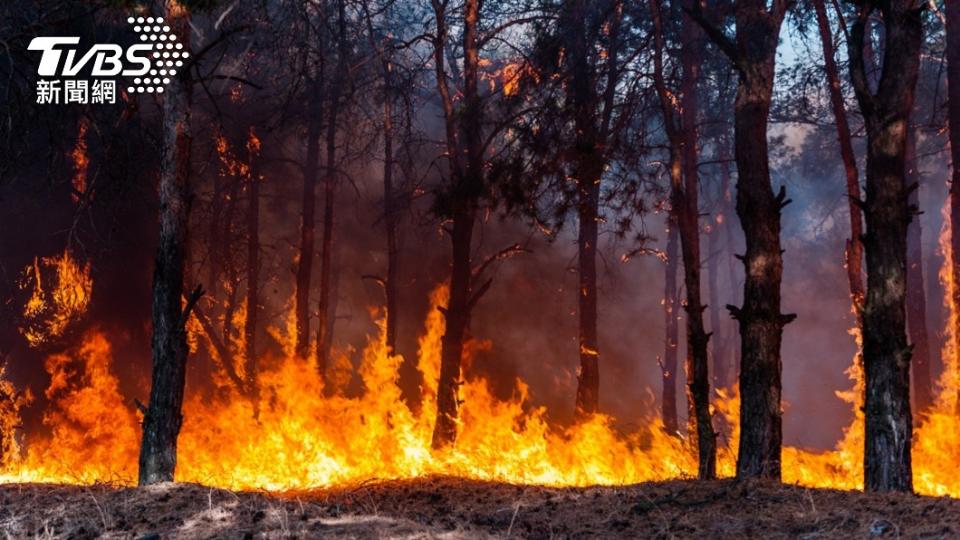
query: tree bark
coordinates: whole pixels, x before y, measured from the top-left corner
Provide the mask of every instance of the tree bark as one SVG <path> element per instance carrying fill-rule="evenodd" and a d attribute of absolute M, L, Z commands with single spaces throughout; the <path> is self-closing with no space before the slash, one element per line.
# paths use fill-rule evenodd
<path fill-rule="evenodd" d="M 317 341 L 317 368 L 321 376 L 325 375 L 332 342 L 333 315 L 331 307 L 331 298 L 337 294 L 332 288 L 334 236 L 335 222 L 334 218 L 336 189 L 338 176 L 336 160 L 336 146 L 337 120 L 341 102 L 342 87 L 347 84 L 348 50 L 346 27 L 345 0 L 338 0 L 338 45 L 336 75 L 332 86 L 327 117 L 326 148 L 326 173 L 324 177 L 324 210 L 321 252 L 321 265 L 318 332 Z"/>
<path fill-rule="evenodd" d="M 685 307 L 687 314 L 687 377 L 694 431 L 698 435 L 699 479 L 712 479 L 716 477 L 716 435 L 713 429 L 710 408 L 710 390 L 708 344 L 710 336 L 704 329 L 703 313 L 706 308 L 701 299 L 701 257 L 700 253 L 698 147 L 699 132 L 698 128 L 699 104 L 697 85 L 699 79 L 705 44 L 701 30 L 688 15 L 683 15 L 681 59 L 683 70 L 681 82 L 681 109 L 680 122 L 682 143 L 680 148 L 684 183 L 681 198 L 682 210 L 680 222 L 687 302 Z"/>
<path fill-rule="evenodd" d="M 741 347 L 740 393 L 741 397 L 740 421 L 741 425 L 737 464 L 737 478 L 763 477 L 779 480 L 781 476 L 782 421 L 781 416 L 781 366 L 780 350 L 783 327 L 796 316 L 780 313 L 780 289 L 782 277 L 782 253 L 780 241 L 780 210 L 787 203 L 783 186 L 775 196 L 771 186 L 768 156 L 767 123 L 771 101 L 779 32 L 786 12 L 792 2 L 788 0 L 775 0 L 769 10 L 765 2 L 753 1 L 737 2 L 735 6 L 736 39 L 732 40 L 700 15 L 698 20 L 716 44 L 732 60 L 739 72 L 739 82 L 735 105 L 735 151 L 738 173 L 736 210 L 746 238 L 744 300 L 743 307 L 727 306 L 740 325 Z"/>
<path fill-rule="evenodd" d="M 177 440 L 182 422 L 182 408 L 188 351 L 185 326 L 192 304 L 199 297 L 200 288 L 193 294 L 187 306 L 183 306 L 184 267 L 190 199 L 190 168 L 191 146 L 190 123 L 192 83 L 187 69 L 182 71 L 167 88 L 163 96 L 163 145 L 159 187 L 160 206 L 159 217 L 160 230 L 153 282 L 152 331 L 152 348 L 153 364 L 149 404 L 144 415 L 139 467 L 139 485 L 147 485 L 174 479 L 177 453 Z M 169 5 L 165 11 L 166 20 L 186 49 L 190 50 L 189 16 L 185 8 Z"/>
<path fill-rule="evenodd" d="M 395 166 L 394 147 L 394 103 L 395 95 L 391 35 L 386 32 L 378 43 L 378 33 L 374 28 L 368 6 L 363 5 L 364 15 L 371 47 L 376 51 L 381 69 L 384 159 L 383 168 L 383 188 L 384 224 L 387 260 L 386 277 L 382 280 L 386 299 L 385 328 L 385 340 L 387 349 L 392 354 L 396 352 L 399 292 L 397 278 L 399 270 L 398 226 L 397 203 L 394 187 L 394 170 Z"/>
<path fill-rule="evenodd" d="M 699 73 L 704 44 L 700 30 L 688 16 L 684 16 L 681 32 L 681 55 L 682 71 L 679 108 L 675 105 L 664 80 L 662 55 L 664 48 L 663 27 L 659 0 L 650 2 L 654 29 L 655 54 L 654 59 L 654 78 L 659 97 L 670 149 L 671 204 L 677 217 L 683 261 L 686 296 L 687 333 L 687 354 L 686 363 L 688 406 L 688 422 L 692 432 L 696 434 L 698 453 L 698 476 L 702 479 L 713 479 L 716 474 L 716 447 L 709 404 L 708 335 L 703 326 L 703 312 L 705 308 L 701 302 L 698 186 L 698 138 L 697 119 L 699 106 L 696 85 Z"/>
<path fill-rule="evenodd" d="M 664 304 L 665 340 L 665 347 L 663 359 L 661 364 L 662 382 L 662 417 L 666 431 L 672 435 L 678 435 L 678 422 L 676 396 L 677 354 L 679 339 L 679 326 L 676 310 L 679 303 L 679 292 L 677 286 L 678 252 L 679 234 L 675 212 L 671 208 L 667 228 L 668 239 L 666 251 Z"/>
<path fill-rule="evenodd" d="M 950 192 L 951 254 L 950 262 L 952 287 L 951 305 L 954 313 L 960 313 L 960 259 L 960 235 L 952 224 L 960 223 L 960 2 L 956 0 L 946 0 L 945 5 L 947 72 L 948 100 L 948 116 L 951 163 L 952 168 Z M 958 317 L 952 330 L 954 350 L 960 352 L 960 317 Z M 956 413 L 960 416 L 960 390 L 958 390 Z"/>
<path fill-rule="evenodd" d="M 857 319 L 858 328 L 862 328 L 861 315 L 865 293 L 864 289 L 862 264 L 863 256 L 863 245 L 861 241 L 863 234 L 863 216 L 859 205 L 861 198 L 858 171 L 840 82 L 839 73 L 836 63 L 832 32 L 823 0 L 813 0 L 824 57 L 824 66 L 827 77 L 827 84 L 837 131 L 841 157 L 844 165 L 850 222 L 850 237 L 847 241 L 845 253 L 847 275 L 853 311 Z"/>
<path fill-rule="evenodd" d="M 310 303 L 309 303 L 315 240 L 315 222 L 316 188 L 319 166 L 319 145 L 321 129 L 321 119 L 322 99 L 320 89 L 321 82 L 311 80 L 307 117 L 306 163 L 304 168 L 299 253 L 296 280 L 295 303 L 296 339 L 296 353 L 301 358 L 308 359 L 310 352 Z"/>
<path fill-rule="evenodd" d="M 432 441 L 434 449 L 448 446 L 455 441 L 457 434 L 458 411 L 460 403 L 458 393 L 461 382 L 461 365 L 465 333 L 469 318 L 470 302 L 470 281 L 471 277 L 470 250 L 474 220 L 473 213 L 465 209 L 454 214 L 451 234 L 452 248 L 452 268 L 450 284 L 450 299 L 444 312 L 446 327 L 441 342 L 441 365 L 437 401 L 438 410 Z"/>
<path fill-rule="evenodd" d="M 911 219 L 907 232 L 906 306 L 909 339 L 911 347 L 912 378 L 914 397 L 914 414 L 919 415 L 931 406 L 934 398 L 930 370 L 930 345 L 928 332 L 926 296 L 924 281 L 922 246 L 922 232 L 920 219 Z M 909 191 L 909 206 L 916 211 L 919 207 L 919 183 L 921 179 L 916 152 L 916 138 L 911 130 L 907 136 L 906 165 L 906 179 Z"/>
<path fill-rule="evenodd" d="M 580 365 L 575 405 L 575 412 L 579 419 L 597 412 L 599 392 L 599 348 L 597 330 L 597 296 L 596 247 L 598 235 L 599 194 L 603 164 L 597 152 L 598 139 L 594 117 L 597 102 L 594 67 L 590 65 L 587 33 L 583 27 L 588 19 L 588 3 L 583 0 L 572 0 L 565 12 L 567 20 L 560 22 L 566 35 L 568 56 L 571 67 L 569 84 L 576 132 L 574 177 L 577 183 L 578 254 L 578 336 Z"/>
<path fill-rule="evenodd" d="M 579 417 L 585 417 L 597 412 L 599 404 L 599 349 L 597 325 L 597 287 L 596 248 L 598 239 L 599 196 L 602 168 L 598 167 L 593 158 L 584 156 L 580 163 L 578 178 L 578 272 L 579 278 L 578 311 L 579 347 L 580 367 L 576 398 L 576 412 Z"/>
<path fill-rule="evenodd" d="M 387 268 L 384 286 L 386 299 L 386 344 L 388 351 L 395 354 L 398 319 L 398 287 L 397 278 L 399 269 L 397 231 L 397 217 L 395 196 L 393 183 L 394 157 L 392 74 L 392 62 L 385 56 L 383 61 L 384 93 L 383 113 L 384 117 L 384 166 L 383 173 L 384 205 L 384 219 L 387 249 Z"/>
<path fill-rule="evenodd" d="M 880 10 L 884 27 L 883 71 L 875 94 L 869 89 L 863 51 L 867 37 L 865 29 L 871 13 L 879 7 L 872 2 L 862 4 L 852 28 L 849 42 L 850 74 L 864 120 L 867 134 L 867 174 L 865 206 L 866 232 L 864 239 L 867 268 L 867 288 L 863 316 L 863 347 L 865 378 L 865 433 L 864 466 L 865 489 L 869 491 L 912 491 L 911 451 L 912 423 L 909 391 L 910 349 L 907 345 L 905 311 L 907 231 L 911 216 L 905 174 L 905 159 L 910 116 L 919 69 L 922 29 L 921 10 L 914 0 L 885 2 Z"/>
<path fill-rule="evenodd" d="M 437 29 L 434 46 L 434 57 L 438 88 L 443 103 L 452 184 L 449 196 L 452 225 L 450 231 L 452 253 L 449 303 L 444 310 L 446 329 L 441 341 L 441 361 L 437 401 L 437 416 L 432 439 L 432 446 L 438 449 L 452 445 L 457 435 L 460 378 L 464 338 L 474 301 L 471 291 L 471 247 L 477 200 L 482 190 L 483 180 L 482 162 L 481 105 L 478 90 L 479 66 L 479 0 L 468 0 L 464 3 L 463 64 L 463 91 L 462 108 L 457 116 L 453 109 L 453 100 L 448 88 L 443 56 L 447 33 L 445 3 L 433 0 Z"/>
<path fill-rule="evenodd" d="M 599 367 L 600 351 L 597 326 L 597 282 L 596 253 L 599 236 L 599 209 L 602 177 L 608 158 L 605 149 L 608 143 L 614 96 L 618 73 L 619 36 L 623 6 L 621 1 L 613 2 L 608 16 L 605 90 L 602 96 L 597 91 L 598 77 L 590 55 L 593 45 L 588 42 L 586 25 L 591 19 L 590 9 L 595 9 L 594 5 L 584 0 L 571 0 L 564 9 L 560 23 L 565 35 L 567 55 L 569 59 L 568 86 L 568 99 L 572 110 L 576 136 L 573 150 L 574 174 L 577 189 L 578 245 L 578 329 L 580 366 L 574 414 L 582 420 L 599 410 Z"/>

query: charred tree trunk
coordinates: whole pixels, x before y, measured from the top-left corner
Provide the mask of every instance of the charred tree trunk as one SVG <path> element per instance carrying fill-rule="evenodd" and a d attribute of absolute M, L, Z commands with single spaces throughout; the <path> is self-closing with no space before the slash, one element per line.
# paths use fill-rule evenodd
<path fill-rule="evenodd" d="M 371 48 L 377 51 L 381 71 L 382 97 L 382 121 L 384 152 L 383 173 L 383 213 L 387 260 L 386 275 L 382 282 L 386 300 L 385 327 L 385 343 L 388 351 L 392 354 L 396 354 L 399 292 L 397 278 L 399 269 L 398 226 L 397 203 L 394 185 L 395 154 L 394 145 L 394 103 L 395 95 L 391 36 L 387 34 L 377 41 L 378 31 L 373 28 L 373 19 L 367 5 L 363 5 L 364 13 Z"/>
<path fill-rule="evenodd" d="M 394 153 L 392 77 L 392 63 L 386 57 L 383 62 L 384 80 L 383 128 L 384 146 L 384 163 L 383 178 L 384 200 L 384 219 L 387 249 L 387 268 L 384 286 L 386 299 L 386 347 L 392 353 L 396 353 L 396 344 L 398 316 L 398 285 L 397 281 L 398 267 L 397 212 L 393 182 L 394 160 Z"/>
<path fill-rule="evenodd" d="M 777 196 L 772 191 L 768 157 L 767 122 L 771 103 L 777 45 L 782 22 L 791 1 L 775 0 L 769 10 L 765 2 L 751 1 L 735 3 L 736 37 L 735 42 L 703 18 L 697 8 L 693 12 L 714 41 L 734 63 L 739 73 L 738 91 L 735 102 L 735 151 L 738 173 L 736 210 L 746 237 L 744 300 L 743 307 L 727 306 L 740 325 L 741 347 L 740 393 L 741 397 L 740 421 L 741 427 L 737 464 L 737 478 L 763 477 L 779 480 L 781 476 L 782 421 L 781 416 L 781 366 L 780 349 L 783 327 L 795 317 L 780 313 L 780 290 L 782 275 L 782 253 L 780 241 L 780 210 L 786 204 L 784 187 Z"/>
<path fill-rule="evenodd" d="M 813 0 L 824 56 L 824 66 L 827 77 L 827 83 L 837 131 L 841 157 L 844 165 L 850 222 L 850 237 L 847 241 L 845 254 L 847 275 L 851 298 L 852 308 L 857 320 L 858 327 L 862 328 L 861 315 L 865 293 L 862 268 L 863 250 L 861 239 L 863 235 L 863 218 L 859 203 L 861 199 L 858 171 L 840 83 L 839 73 L 835 59 L 832 32 L 823 0 Z"/>
<path fill-rule="evenodd" d="M 948 114 L 950 149 L 952 169 L 950 192 L 951 254 L 950 267 L 953 286 L 951 299 L 951 305 L 954 313 L 960 313 L 960 233 L 954 225 L 960 223 L 960 3 L 956 0 L 947 0 L 945 5 L 948 102 Z M 960 318 L 956 318 L 956 325 L 952 330 L 954 350 L 960 351 Z M 960 393 L 957 397 L 956 413 L 960 416 Z"/>
<path fill-rule="evenodd" d="M 665 127 L 670 145 L 671 205 L 679 226 L 686 295 L 687 333 L 687 350 L 686 367 L 688 394 L 688 423 L 696 436 L 698 451 L 698 476 L 702 479 L 713 479 L 716 474 L 716 447 L 709 404 L 708 335 L 703 326 L 703 306 L 701 301 L 698 184 L 698 132 L 696 124 L 699 106 L 696 85 L 699 75 L 703 43 L 700 30 L 688 16 L 683 17 L 681 54 L 682 70 L 679 111 L 665 85 L 662 54 L 664 46 L 661 12 L 658 0 L 654 0 L 650 3 L 654 27 L 655 54 L 654 59 L 654 78 L 660 100 Z"/>
<path fill-rule="evenodd" d="M 662 380 L 662 417 L 666 431 L 672 435 L 678 435 L 678 424 L 676 391 L 677 355 L 679 340 L 679 326 L 676 310 L 679 303 L 679 293 L 677 285 L 678 252 L 679 233 L 675 213 L 672 208 L 668 220 L 668 239 L 666 251 L 664 305 L 665 339 L 665 347 L 663 360 L 661 364 Z"/>
<path fill-rule="evenodd" d="M 864 120 L 867 134 L 867 178 L 864 211 L 866 222 L 865 248 L 867 267 L 867 291 L 863 314 L 863 349 L 866 387 L 864 469 L 865 489 L 869 491 L 912 491 L 911 449 L 912 425 L 909 390 L 910 349 L 907 344 L 905 312 L 907 231 L 911 216 L 908 188 L 905 181 L 905 158 L 910 115 L 919 68 L 922 28 L 921 9 L 914 0 L 900 0 L 881 3 L 867 2 L 859 7 L 849 42 L 850 74 Z M 865 28 L 873 11 L 879 9 L 884 27 L 883 70 L 876 93 L 869 88 L 864 58 Z"/>
<path fill-rule="evenodd" d="M 597 412 L 599 400 L 599 348 L 597 326 L 597 284 L 596 251 L 598 238 L 599 195 L 602 168 L 596 166 L 595 160 L 591 157 L 583 157 L 580 163 L 578 178 L 578 264 L 579 286 L 578 290 L 579 342 L 580 369 L 576 398 L 576 412 L 579 417 L 588 416 Z"/>
<path fill-rule="evenodd" d="M 470 306 L 470 289 L 471 271 L 470 256 L 472 233 L 474 219 L 472 211 L 463 208 L 454 214 L 451 234 L 452 246 L 452 267 L 449 302 L 444 312 L 446 327 L 441 342 L 441 365 L 437 401 L 438 412 L 432 442 L 434 448 L 441 448 L 451 444 L 456 440 L 458 411 L 460 403 L 458 393 L 461 382 L 461 365 L 465 332 L 468 323 Z"/>
<path fill-rule="evenodd" d="M 911 355 L 913 390 L 914 394 L 914 411 L 917 416 L 928 409 L 932 404 L 934 399 L 930 369 L 930 345 L 928 333 L 926 295 L 924 280 L 922 246 L 922 231 L 919 218 L 914 218 L 908 225 L 907 235 L 906 308 Z M 915 212 L 919 207 L 919 183 L 921 179 L 916 152 L 916 140 L 912 131 L 907 134 L 906 167 L 906 180 L 909 191 L 909 205 Z"/>
<path fill-rule="evenodd" d="M 598 239 L 598 222 L 600 183 L 603 166 L 602 158 L 597 151 L 598 140 L 594 118 L 597 101 L 594 70 L 590 63 L 586 33 L 582 27 L 588 19 L 588 3 L 582 0 L 574 0 L 564 14 L 570 18 L 562 23 L 566 29 L 570 68 L 571 101 L 574 115 L 576 136 L 574 177 L 577 183 L 578 253 L 578 335 L 580 365 L 575 405 L 576 415 L 580 418 L 593 414 L 598 410 L 599 378 L 599 347 L 597 331 L 597 295 L 596 246 Z"/>
<path fill-rule="evenodd" d="M 319 145 L 321 129 L 321 115 L 322 101 L 319 81 L 311 81 L 307 120 L 306 163 L 304 169 L 299 253 L 296 277 L 295 304 L 296 336 L 296 352 L 299 357 L 306 359 L 310 353 L 310 306 L 309 302 L 314 254 L 315 233 L 316 186 L 319 167 Z"/>
<path fill-rule="evenodd" d="M 680 122 L 682 143 L 680 148 L 684 182 L 681 197 L 682 210 L 680 220 L 680 233 L 684 264 L 685 287 L 687 294 L 686 310 L 687 314 L 687 376 L 694 430 L 697 436 L 699 463 L 699 479 L 713 479 L 716 475 L 716 436 L 713 429 L 710 408 L 710 394 L 708 344 L 710 336 L 704 329 L 703 313 L 706 308 L 701 299 L 701 264 L 699 219 L 698 128 L 699 102 L 696 84 L 699 79 L 705 45 L 701 29 L 686 14 L 683 18 L 681 59 L 683 71 L 681 82 L 681 109 Z"/>
<path fill-rule="evenodd" d="M 188 70 L 183 70 L 168 87 L 163 97 L 163 148 L 159 187 L 160 206 L 159 219 L 160 231 L 153 278 L 152 341 L 153 364 L 149 404 L 144 414 L 143 431 L 139 461 L 139 484 L 144 485 L 173 480 L 176 465 L 177 441 L 182 422 L 182 408 L 188 351 L 185 325 L 193 304 L 200 296 L 202 289 L 195 290 L 185 307 L 183 303 L 184 269 L 190 199 L 190 168 L 191 146 L 190 121 L 192 84 Z M 167 21 L 183 44 L 189 49 L 190 35 L 187 13 L 175 14 L 171 8 L 166 14 Z"/>
<path fill-rule="evenodd" d="M 256 397 L 256 373 L 257 367 L 256 338 L 259 310 L 259 279 L 260 263 L 259 259 L 260 197 L 260 187 L 261 179 L 259 173 L 258 155 L 260 150 L 260 143 L 251 127 L 247 143 L 249 172 L 248 183 L 247 244 L 247 257 L 246 316 L 244 329 L 246 389 L 252 397 Z"/>
<path fill-rule="evenodd" d="M 782 275 L 782 251 L 780 241 L 780 209 L 786 203 L 784 188 L 776 197 L 772 191 L 769 170 L 766 129 L 771 97 L 775 53 L 779 23 L 772 29 L 755 29 L 759 32 L 766 31 L 768 45 L 763 57 L 745 67 L 737 95 L 735 118 L 736 158 L 738 173 L 736 210 L 746 237 L 744 300 L 742 308 L 730 308 L 740 325 L 741 345 L 741 370 L 739 379 L 741 396 L 741 433 L 737 464 L 737 477 L 765 477 L 779 480 L 781 473 L 782 420 L 781 415 L 781 365 L 780 350 L 783 326 L 792 319 L 792 315 L 783 315 L 780 310 L 780 290 Z M 754 21 L 748 21 L 744 29 L 750 34 Z M 748 48 L 749 37 L 740 41 Z M 738 20 L 738 36 L 742 30 Z"/>
<path fill-rule="evenodd" d="M 461 383 L 461 365 L 465 333 L 473 306 L 477 299 L 471 291 L 471 248 L 477 201 L 483 186 L 481 121 L 482 113 L 478 89 L 479 67 L 479 0 L 466 0 L 464 5 L 463 64 L 463 90 L 462 109 L 457 116 L 453 108 L 453 100 L 447 85 L 447 76 L 444 64 L 444 49 L 447 33 L 445 14 L 446 3 L 433 0 L 437 29 L 434 46 L 434 58 L 438 88 L 443 104 L 451 172 L 450 202 L 452 258 L 449 302 L 444 310 L 446 329 L 441 341 L 441 364 L 438 384 L 437 415 L 431 445 L 437 449 L 449 446 L 456 440 L 459 403 L 458 389 Z"/>
<path fill-rule="evenodd" d="M 330 310 L 331 291 L 332 261 L 334 226 L 334 219 L 336 187 L 336 129 L 337 105 L 332 101 L 327 117 L 328 122 L 326 139 L 326 163 L 327 171 L 324 177 L 323 185 L 324 195 L 324 213 L 321 246 L 321 262 L 316 353 L 318 373 L 324 378 L 329 358 L 330 347 L 332 336 L 328 334 L 331 315 Z"/>
<path fill-rule="evenodd" d="M 347 84 L 348 48 L 346 30 L 345 0 L 338 0 L 338 56 L 335 79 L 332 86 L 327 117 L 326 148 L 326 173 L 324 177 L 324 211 L 321 253 L 321 265 L 318 332 L 317 341 L 317 368 L 322 378 L 326 373 L 332 341 L 333 315 L 331 308 L 331 297 L 336 295 L 336 291 L 332 289 L 334 234 L 334 204 L 338 175 L 336 160 L 336 141 L 338 112 L 341 105 L 341 96 L 343 85 Z"/>
<path fill-rule="evenodd" d="M 606 30 L 607 36 L 605 91 L 602 96 L 597 92 L 598 77 L 590 55 L 593 45 L 587 42 L 587 33 L 584 27 L 592 18 L 589 10 L 596 7 L 586 0 L 571 0 L 564 9 L 560 23 L 564 31 L 569 61 L 568 76 L 568 99 L 572 111 L 576 134 L 573 151 L 574 175 L 577 185 L 578 247 L 578 324 L 580 366 L 575 406 L 576 417 L 583 419 L 595 413 L 599 410 L 599 363 L 600 353 L 597 325 L 597 282 L 596 251 L 598 247 L 600 214 L 599 210 L 602 176 L 607 163 L 606 147 L 608 142 L 615 90 L 618 76 L 619 35 L 623 11 L 622 1 L 613 2 L 608 15 Z"/>
<path fill-rule="evenodd" d="M 697 447 L 699 459 L 699 478 L 711 479 L 716 477 L 716 435 L 713 431 L 713 421 L 710 411 L 710 375 L 707 349 L 710 338 L 703 325 L 703 313 L 706 308 L 701 299 L 700 276 L 700 213 L 699 194 L 700 186 L 698 168 L 699 155 L 697 148 L 699 133 L 697 125 L 700 108 L 697 84 L 705 45 L 702 32 L 689 16 L 683 16 L 683 41 L 681 53 L 683 72 L 680 89 L 680 122 L 682 142 L 680 150 L 682 157 L 684 186 L 681 201 L 683 208 L 680 219 L 680 242 L 683 253 L 684 285 L 687 291 L 687 386 L 692 406 L 693 428 L 697 435 Z"/>

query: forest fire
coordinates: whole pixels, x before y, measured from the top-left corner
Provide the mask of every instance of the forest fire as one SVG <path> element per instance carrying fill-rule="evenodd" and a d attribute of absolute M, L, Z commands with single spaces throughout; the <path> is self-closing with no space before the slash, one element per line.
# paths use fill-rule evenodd
<path fill-rule="evenodd" d="M 701 537 L 910 535 L 960 536 L 960 231 L 960 86 L 960 2 L 729 2 L 589 0 L 347 0 L 224 2 L 217 0 L 11 0 L 0 7 L 5 58 L 0 67 L 0 309 L 0 536 L 268 537 L 363 536 Z M 747 500 L 770 514 L 740 516 Z"/>
<path fill-rule="evenodd" d="M 560 432 L 548 426 L 543 409 L 528 409 L 525 384 L 518 380 L 515 401 L 504 402 L 494 399 L 482 378 L 463 384 L 463 421 L 456 449 L 437 453 L 430 448 L 434 402 L 428 400 L 417 415 L 402 401 L 396 381 L 400 358 L 387 354 L 382 333 L 371 338 L 364 351 L 360 374 L 367 390 L 361 398 L 326 397 L 314 363 L 297 358 L 262 359 L 259 404 L 232 390 L 210 403 L 197 396 L 186 401 L 177 480 L 238 489 L 291 490 L 379 479 L 407 478 L 430 474 L 448 474 L 471 478 L 557 486 L 630 483 L 683 476 L 693 465 L 680 439 L 666 434 L 655 420 L 643 433 L 621 435 L 611 427 L 609 418 L 600 417 Z M 53 430 L 50 437 L 28 443 L 25 460 L 12 463 L 0 478 L 15 481 L 135 483 L 139 417 L 120 394 L 116 378 L 110 372 L 111 353 L 107 338 L 96 330 L 85 337 L 78 349 L 49 357 L 46 366 L 52 381 L 46 393 L 54 402 L 44 421 Z M 429 382 L 439 371 L 439 342 L 444 330 L 442 317 L 431 316 L 421 340 L 418 367 Z M 446 288 L 438 288 L 433 295 L 434 306 L 446 302 Z"/>
<path fill-rule="evenodd" d="M 517 380 L 515 400 L 501 401 L 494 397 L 483 379 L 468 380 L 462 387 L 462 419 L 456 447 L 438 452 L 431 449 L 432 418 L 437 404 L 428 398 L 416 413 L 402 400 L 396 374 L 402 359 L 387 352 L 382 331 L 368 340 L 359 372 L 367 391 L 360 397 L 326 396 L 314 363 L 295 357 L 261 359 L 258 403 L 237 392 L 226 379 L 220 382 L 224 391 L 211 401 L 196 394 L 186 400 L 176 480 L 235 489 L 299 490 L 380 479 L 400 479 L 439 474 L 482 480 L 552 486 L 621 485 L 686 477 L 695 473 L 696 461 L 686 438 L 666 434 L 659 419 L 651 417 L 639 432 L 622 433 L 604 415 L 562 430 L 548 424 L 545 409 L 528 406 L 526 384 Z M 2 481 L 30 482 L 135 484 L 140 414 L 121 393 L 116 377 L 111 372 L 112 355 L 108 337 L 95 329 L 84 336 L 77 348 L 49 356 L 45 364 L 52 381 L 45 391 L 52 404 L 43 421 L 50 429 L 50 435 L 27 440 L 23 459 L 10 461 L 0 475 Z M 945 380 L 940 400 L 917 429 L 914 450 L 917 493 L 960 496 L 960 482 L 949 473 L 960 454 L 960 446 L 952 435 L 959 421 L 951 412 L 956 390 Z M 858 413 L 834 451 L 816 451 L 784 447 L 784 482 L 812 487 L 861 489 L 862 416 Z M 430 297 L 433 307 L 420 340 L 418 368 L 426 381 L 436 381 L 444 322 L 436 307 L 447 303 L 447 287 L 438 287 Z M 733 476 L 737 439 L 739 397 L 721 389 L 714 402 L 715 411 L 734 429 L 719 453 L 721 477 Z M 858 409 L 862 379 L 855 364 L 849 370 L 854 387 L 837 395 Z M 425 397 L 433 395 L 432 388 L 423 388 Z"/>

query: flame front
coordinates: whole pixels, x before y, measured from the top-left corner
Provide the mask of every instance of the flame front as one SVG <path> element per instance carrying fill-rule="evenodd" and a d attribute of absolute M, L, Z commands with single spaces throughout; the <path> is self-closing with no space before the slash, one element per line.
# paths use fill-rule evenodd
<path fill-rule="evenodd" d="M 447 304 L 447 287 L 435 288 L 415 364 L 423 377 L 422 404 L 417 412 L 404 401 L 397 380 L 402 358 L 387 351 L 382 323 L 365 346 L 359 371 L 365 390 L 358 398 L 326 391 L 314 363 L 291 355 L 260 359 L 259 390 L 254 399 L 224 379 L 213 396 L 189 389 L 178 452 L 177 480 L 235 489 L 289 490 L 436 474 L 453 475 L 466 478 L 556 486 L 614 485 L 694 476 L 696 470 L 695 447 L 689 439 L 666 434 L 659 418 L 649 418 L 639 429 L 627 434 L 614 427 L 612 418 L 602 415 L 565 429 L 549 424 L 546 409 L 529 404 L 527 384 L 517 379 L 512 400 L 497 399 L 484 379 L 468 377 L 461 389 L 462 406 L 457 444 L 444 451 L 430 449 L 444 320 L 437 307 Z M 122 394 L 112 367 L 111 345 L 104 333 L 92 329 L 75 349 L 48 357 L 45 366 L 52 380 L 45 394 L 51 404 L 43 420 L 50 432 L 26 442 L 24 453 L 13 452 L 0 473 L 0 481 L 87 483 L 105 481 L 134 485 L 140 433 L 138 410 Z M 806 486 L 857 489 L 862 487 L 863 416 L 858 412 L 864 385 L 858 361 L 848 370 L 854 388 L 837 396 L 850 403 L 856 415 L 833 451 L 783 448 L 783 481 Z M 960 496 L 960 481 L 951 473 L 960 459 L 955 434 L 958 421 L 951 408 L 955 400 L 955 372 L 950 369 L 941 381 L 941 397 L 935 410 L 923 418 L 915 432 L 914 473 L 916 490 L 922 494 Z M 739 395 L 718 389 L 713 411 L 733 430 L 718 452 L 720 476 L 734 475 L 738 430 Z M 0 428 L 10 426 L 17 414 L 0 410 Z M 290 329 L 270 329 L 275 338 L 289 341 Z M 468 357 L 489 344 L 474 342 L 466 348 Z M 293 351 L 292 344 L 281 343 L 283 351 Z"/>

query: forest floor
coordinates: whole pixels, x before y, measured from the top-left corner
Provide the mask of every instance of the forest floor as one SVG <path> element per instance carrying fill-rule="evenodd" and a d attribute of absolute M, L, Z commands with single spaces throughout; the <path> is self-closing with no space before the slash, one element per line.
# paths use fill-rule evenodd
<path fill-rule="evenodd" d="M 366 483 L 352 487 L 283 494 L 241 493 L 189 484 L 163 484 L 148 488 L 119 488 L 105 485 L 81 486 L 12 484 L 0 485 L 0 538 L 304 538 L 555 538 L 960 538 L 960 500 L 899 494 L 877 495 L 760 483 L 675 481 L 651 483 L 623 487 L 557 488 L 512 485 L 439 477 L 410 480 Z"/>

